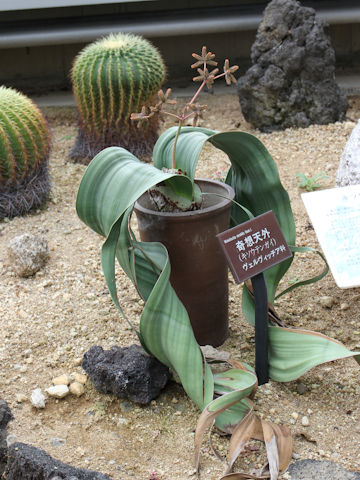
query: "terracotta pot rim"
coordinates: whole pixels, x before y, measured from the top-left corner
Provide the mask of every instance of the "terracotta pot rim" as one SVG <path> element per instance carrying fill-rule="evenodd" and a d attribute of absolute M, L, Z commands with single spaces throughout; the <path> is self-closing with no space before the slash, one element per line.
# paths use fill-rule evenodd
<path fill-rule="evenodd" d="M 154 215 L 161 217 L 173 218 L 190 217 L 197 217 L 200 215 L 204 215 L 211 214 L 214 210 L 220 211 L 228 207 L 228 206 L 231 201 L 235 197 L 235 193 L 232 187 L 225 183 L 215 180 L 200 178 L 196 178 L 194 182 L 199 183 L 209 184 L 221 187 L 224 191 L 224 195 L 230 198 L 216 197 L 217 201 L 215 204 L 208 207 L 197 210 L 186 212 L 163 212 L 150 209 L 143 206 L 137 201 L 135 204 L 134 208 L 139 211 L 145 214 Z"/>

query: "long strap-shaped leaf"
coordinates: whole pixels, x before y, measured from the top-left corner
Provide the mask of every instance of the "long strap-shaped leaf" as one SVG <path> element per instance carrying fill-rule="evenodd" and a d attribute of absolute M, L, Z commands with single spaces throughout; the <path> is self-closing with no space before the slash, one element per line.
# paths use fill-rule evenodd
<path fill-rule="evenodd" d="M 197 163 L 200 154 L 204 144 L 208 138 L 216 133 L 215 131 L 198 127 L 183 127 L 176 146 L 176 167 L 186 173 L 189 178 L 194 180 Z M 172 168 L 172 151 L 175 138 L 177 131 L 177 127 L 172 127 L 165 131 L 158 140 L 153 151 L 153 159 L 155 167 L 160 169 L 164 168 Z"/>
<path fill-rule="evenodd" d="M 269 326 L 269 360 L 270 374 L 271 378 L 277 381 L 284 382 L 295 380 L 311 368 L 317 365 L 339 359 L 354 356 L 355 360 L 360 364 L 360 352 L 353 352 L 348 350 L 344 345 L 337 341 L 320 333 L 304 330 Z"/>
<path fill-rule="evenodd" d="M 127 209 L 133 205 L 140 196 L 150 188 L 158 183 L 176 177 L 184 192 L 189 192 L 192 188 L 190 180 L 185 176 L 166 173 L 148 164 L 144 164 L 128 151 L 119 147 L 110 147 L 105 149 L 96 156 L 87 168 L 80 184 L 76 204 L 76 209 L 79 216 L 87 225 L 101 235 L 107 237 L 113 225 Z"/>
<path fill-rule="evenodd" d="M 313 252 L 320 256 L 324 263 L 324 267 L 323 271 L 319 274 L 313 277 L 303 280 L 297 282 L 293 284 L 275 296 L 275 300 L 295 289 L 301 286 L 303 286 L 318 282 L 324 277 L 326 276 L 329 271 L 329 267 L 326 260 L 324 256 L 320 251 L 315 249 L 311 247 L 305 247 L 288 245 L 290 249 L 293 253 L 298 252 L 304 253 Z"/>
<path fill-rule="evenodd" d="M 167 252 L 163 245 L 152 243 L 151 247 L 163 248 L 163 268 L 147 300 L 141 316 L 140 331 L 147 347 L 153 355 L 178 373 L 184 389 L 201 410 L 213 398 L 213 380 L 210 367 L 204 360 L 200 349 L 197 343 L 192 330 L 187 312 L 183 305 L 178 298 L 169 281 L 170 273 L 170 265 Z M 146 243 L 141 243 L 142 247 L 150 257 L 151 252 Z M 137 268 L 137 276 L 141 276 L 142 272 Z"/>

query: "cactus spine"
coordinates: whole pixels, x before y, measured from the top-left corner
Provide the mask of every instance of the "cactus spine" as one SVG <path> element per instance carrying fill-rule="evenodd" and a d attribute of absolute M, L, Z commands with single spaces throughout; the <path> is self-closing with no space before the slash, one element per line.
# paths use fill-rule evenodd
<path fill-rule="evenodd" d="M 46 121 L 38 107 L 25 95 L 11 88 L 0 86 L 0 218 L 11 217 L 24 214 L 32 208 L 40 206 L 47 197 L 50 190 L 50 185 L 47 162 L 50 150 L 50 135 Z"/>
<path fill-rule="evenodd" d="M 142 156 L 151 154 L 152 148 L 157 138 L 158 123 L 154 118 L 139 130 L 130 120 L 130 115 L 141 110 L 143 105 L 149 103 L 160 88 L 165 78 L 165 67 L 159 51 L 144 38 L 133 35 L 120 33 L 107 36 L 87 46 L 79 53 L 74 62 L 71 74 L 74 95 L 79 117 L 79 131 L 76 143 L 69 156 L 76 161 L 87 163 L 94 155 L 107 146 L 116 145 L 126 148 L 136 155 Z"/>

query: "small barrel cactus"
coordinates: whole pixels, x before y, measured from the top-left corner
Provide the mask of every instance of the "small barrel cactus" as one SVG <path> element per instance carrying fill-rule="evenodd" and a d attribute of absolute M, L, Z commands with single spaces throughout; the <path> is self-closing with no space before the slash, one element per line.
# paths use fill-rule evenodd
<path fill-rule="evenodd" d="M 138 156 L 145 157 L 151 154 L 152 148 L 157 139 L 158 121 L 155 117 L 140 129 L 129 120 L 131 113 L 139 112 L 143 105 L 150 104 L 165 79 L 165 67 L 161 56 L 157 49 L 145 39 L 135 35 L 119 33 L 110 35 L 94 42 L 83 49 L 75 59 L 71 73 L 74 95 L 79 117 L 79 133 L 75 144 L 70 153 L 70 158 L 81 163 L 88 163 L 94 155 L 104 148 L 113 145 L 122 146 Z"/>
<path fill-rule="evenodd" d="M 11 88 L 0 86 L 0 218 L 9 217 L 26 214 L 31 208 L 39 207 L 47 198 L 50 190 L 50 183 L 48 171 L 48 159 L 50 151 L 50 135 L 46 120 L 36 105 L 25 95 Z"/>

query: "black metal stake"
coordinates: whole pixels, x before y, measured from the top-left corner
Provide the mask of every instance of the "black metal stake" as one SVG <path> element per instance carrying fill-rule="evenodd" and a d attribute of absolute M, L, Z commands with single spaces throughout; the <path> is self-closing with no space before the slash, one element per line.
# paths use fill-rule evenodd
<path fill-rule="evenodd" d="M 254 293 L 255 313 L 255 368 L 259 386 L 269 381 L 268 364 L 268 301 L 266 284 L 264 274 L 260 273 L 251 278 Z"/>

